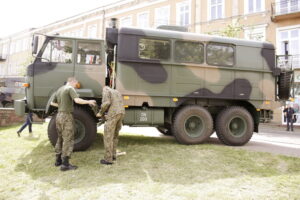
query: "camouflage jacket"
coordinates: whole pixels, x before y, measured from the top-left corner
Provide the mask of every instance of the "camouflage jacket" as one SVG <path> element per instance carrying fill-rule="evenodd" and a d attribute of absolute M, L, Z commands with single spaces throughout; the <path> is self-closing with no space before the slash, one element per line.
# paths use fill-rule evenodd
<path fill-rule="evenodd" d="M 106 112 L 107 112 L 106 118 L 109 119 L 113 117 L 118 114 L 125 114 L 125 111 L 122 96 L 118 91 L 111 88 L 107 86 L 106 85 L 103 89 L 103 93 L 102 94 L 103 98 L 102 99 L 102 104 L 99 112 L 101 116 L 102 115 Z"/>

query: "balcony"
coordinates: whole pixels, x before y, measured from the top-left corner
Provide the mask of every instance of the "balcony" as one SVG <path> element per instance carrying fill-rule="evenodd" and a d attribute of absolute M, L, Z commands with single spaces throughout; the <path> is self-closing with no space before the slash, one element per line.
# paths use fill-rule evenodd
<path fill-rule="evenodd" d="M 3 54 L 0 54 L 0 62 L 2 62 L 6 61 L 6 58 L 7 56 Z"/>
<path fill-rule="evenodd" d="M 289 56 L 282 55 L 278 55 L 277 58 L 277 67 L 283 69 L 296 69 L 296 68 L 300 69 L 300 54 L 296 54 L 298 55 L 287 55 Z"/>
<path fill-rule="evenodd" d="M 271 7 L 272 12 L 272 16 L 271 17 L 272 21 L 276 22 L 282 20 L 289 19 L 293 18 L 300 17 L 300 0 L 281 0 L 271 4 L 272 8 Z"/>

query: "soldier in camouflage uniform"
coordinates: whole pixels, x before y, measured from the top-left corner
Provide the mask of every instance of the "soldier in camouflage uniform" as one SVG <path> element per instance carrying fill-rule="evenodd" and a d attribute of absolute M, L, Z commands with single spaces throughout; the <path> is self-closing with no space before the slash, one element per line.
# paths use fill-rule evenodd
<path fill-rule="evenodd" d="M 101 108 L 98 114 L 96 115 L 99 117 L 105 117 L 106 121 L 104 129 L 104 142 L 105 152 L 104 159 L 102 159 L 99 163 L 108 165 L 113 164 L 113 160 L 117 159 L 116 158 L 116 147 L 118 143 L 118 138 L 119 132 L 122 126 L 122 121 L 124 117 L 125 111 L 123 103 L 122 96 L 118 91 L 111 88 L 107 86 L 106 85 L 103 89 L 103 96 Z"/>
<path fill-rule="evenodd" d="M 95 106 L 96 103 L 95 100 L 87 100 L 81 99 L 77 93 L 74 89 L 78 83 L 77 79 L 70 77 L 67 82 L 67 84 L 63 86 L 58 89 L 50 105 L 58 107 L 58 113 L 56 119 L 56 125 L 58 136 L 57 142 L 55 148 L 56 155 L 56 159 L 55 166 L 61 166 L 61 171 L 74 170 L 78 167 L 69 163 L 69 159 L 73 151 L 74 141 L 74 121 L 72 112 L 74 111 L 73 105 L 73 101 L 78 104 L 87 104 Z"/>

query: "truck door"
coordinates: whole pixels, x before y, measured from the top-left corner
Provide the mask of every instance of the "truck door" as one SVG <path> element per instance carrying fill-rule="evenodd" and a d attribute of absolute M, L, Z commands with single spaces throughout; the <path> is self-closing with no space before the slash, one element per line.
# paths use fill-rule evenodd
<path fill-rule="evenodd" d="M 104 42 L 99 40 L 76 40 L 76 53 L 75 72 L 75 76 L 81 85 L 81 89 L 87 89 L 86 95 L 85 97 L 100 97 L 102 93 L 102 89 L 105 84 L 106 70 L 105 59 Z M 85 96 L 80 96 L 83 97 Z"/>
<path fill-rule="evenodd" d="M 39 108 L 43 109 L 46 105 L 50 96 L 54 92 L 66 82 L 68 77 L 74 76 L 74 56 L 73 52 L 75 44 L 74 40 L 69 39 L 55 38 L 51 38 L 45 45 L 44 50 L 40 57 L 37 58 L 34 64 L 33 81 L 34 87 L 33 91 L 34 93 L 33 95 L 35 104 L 35 108 L 39 109 Z"/>

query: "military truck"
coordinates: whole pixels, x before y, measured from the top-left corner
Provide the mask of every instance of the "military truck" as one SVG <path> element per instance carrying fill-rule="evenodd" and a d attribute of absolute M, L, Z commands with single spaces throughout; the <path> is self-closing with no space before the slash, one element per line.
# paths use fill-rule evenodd
<path fill-rule="evenodd" d="M 106 29 L 106 36 L 105 40 L 66 37 L 55 35 L 44 35 L 45 39 L 34 61 L 27 69 L 26 86 L 26 100 L 16 101 L 15 108 L 17 114 L 22 115 L 30 110 L 43 118 L 52 116 L 48 126 L 48 135 L 51 143 L 55 144 L 57 137 L 55 122 L 56 109 L 50 106 L 53 95 L 58 88 L 64 84 L 68 77 L 74 76 L 80 81 L 80 87 L 77 91 L 83 99 L 95 99 L 101 106 L 102 88 L 106 85 L 110 85 L 120 91 L 123 96 L 126 109 L 124 124 L 131 126 L 150 126 L 155 127 L 164 134 L 173 135 L 180 144 L 199 144 L 205 142 L 215 130 L 221 142 L 227 145 L 243 145 L 250 140 L 254 132 L 258 132 L 260 120 L 260 112 L 271 119 L 273 110 L 277 105 L 276 100 L 287 100 L 290 96 L 290 87 L 292 80 L 292 74 L 290 70 L 283 70 L 276 67 L 275 47 L 270 43 L 252 41 L 185 32 L 156 29 L 145 29 L 124 27 L 119 29 L 114 26 Z M 75 150 L 83 150 L 89 147 L 95 139 L 97 128 L 97 119 L 91 107 L 84 105 L 75 105 L 74 115 L 76 127 L 75 138 Z M 33 46 L 35 54 L 38 44 L 38 37 L 34 37 Z"/>
<path fill-rule="evenodd" d="M 17 76 L 15 77 L 6 77 L 0 78 L 0 108 L 13 108 L 14 106 L 13 107 L 14 100 L 24 98 L 25 96 L 24 88 L 22 88 L 22 83 L 23 83 L 25 79 L 24 77 Z"/>

